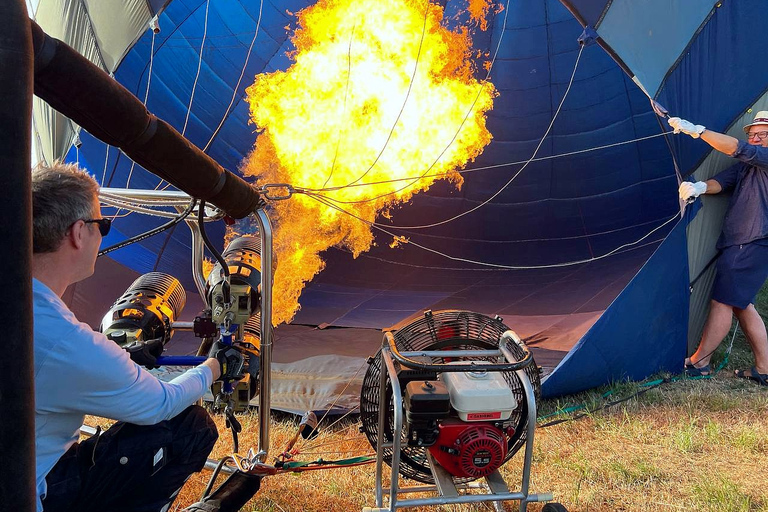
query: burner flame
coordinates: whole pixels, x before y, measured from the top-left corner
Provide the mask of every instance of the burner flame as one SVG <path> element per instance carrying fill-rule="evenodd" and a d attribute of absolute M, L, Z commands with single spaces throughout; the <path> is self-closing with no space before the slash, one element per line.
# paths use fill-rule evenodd
<path fill-rule="evenodd" d="M 287 70 L 259 75 L 247 92 L 252 122 L 256 125 L 258 134 L 254 149 L 244 164 L 244 174 L 257 177 L 258 184 L 288 183 L 316 194 L 295 194 L 288 200 L 271 202 L 277 264 L 273 303 L 273 324 L 290 321 L 298 310 L 301 290 L 325 266 L 320 253 L 333 246 L 348 250 L 356 257 L 370 248 L 375 241 L 369 223 L 431 186 L 438 179 L 446 179 L 459 189 L 464 181 L 458 171 L 479 155 L 492 139 L 484 120 L 497 94 L 492 82 L 477 80 L 470 31 L 467 27 L 451 30 L 444 25 L 443 8 L 427 0 L 324 0 L 298 13 L 298 26 L 292 39 L 296 49 L 289 55 L 294 62 Z M 483 29 L 492 0 L 470 0 L 466 9 L 472 25 Z M 329 206 L 329 202 L 359 218 L 355 218 Z"/>

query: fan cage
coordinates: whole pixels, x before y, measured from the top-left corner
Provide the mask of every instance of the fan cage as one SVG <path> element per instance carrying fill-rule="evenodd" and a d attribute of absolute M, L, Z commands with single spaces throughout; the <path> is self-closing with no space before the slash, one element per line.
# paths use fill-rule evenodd
<path fill-rule="evenodd" d="M 392 336 L 399 351 L 471 350 L 498 350 L 504 333 L 510 330 L 499 318 L 493 318 L 474 312 L 449 310 L 451 311 L 428 312 L 422 317 L 397 330 Z M 362 384 L 360 405 L 362 429 L 372 446 L 376 448 L 379 440 L 378 423 L 380 392 L 380 377 L 383 370 L 381 348 L 370 363 Z M 510 420 L 514 424 L 515 433 L 508 441 L 504 464 L 523 446 L 527 438 L 528 408 L 522 383 L 515 372 L 506 371 L 501 373 L 519 405 L 512 413 Z M 401 436 L 400 463 L 397 471 L 403 476 L 420 482 L 435 484 L 427 459 L 427 448 L 407 445 L 407 430 L 403 429 Z M 387 443 L 393 439 L 394 426 L 393 403 L 391 388 L 388 384 L 385 397 L 387 412 L 386 431 L 382 433 Z M 540 376 L 534 361 L 523 370 L 531 382 L 537 404 L 540 397 Z M 525 348 L 507 337 L 506 348 L 520 361 L 525 355 Z M 477 477 L 453 477 L 454 483 L 459 484 L 474 481 Z M 384 461 L 391 466 L 393 449 L 384 449 Z M 465 357 L 461 361 L 473 361 L 498 362 L 489 358 Z M 432 364 L 446 364 L 453 359 L 432 357 Z"/>

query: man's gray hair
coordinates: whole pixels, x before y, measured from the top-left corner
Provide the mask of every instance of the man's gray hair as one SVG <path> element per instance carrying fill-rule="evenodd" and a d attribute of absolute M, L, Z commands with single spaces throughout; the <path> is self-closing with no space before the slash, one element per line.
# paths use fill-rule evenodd
<path fill-rule="evenodd" d="M 68 229 L 77 221 L 90 219 L 94 216 L 93 203 L 98 194 L 99 186 L 95 179 L 74 164 L 64 164 L 58 161 L 49 166 L 41 164 L 32 170 L 33 235 L 33 253 L 47 253 L 56 251 L 60 246 Z"/>

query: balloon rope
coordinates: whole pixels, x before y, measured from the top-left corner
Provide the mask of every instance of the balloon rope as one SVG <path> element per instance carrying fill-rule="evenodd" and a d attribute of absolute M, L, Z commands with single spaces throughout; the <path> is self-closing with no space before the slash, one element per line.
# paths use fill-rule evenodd
<path fill-rule="evenodd" d="M 203 148 L 203 152 L 207 152 L 210 146 L 218 134 L 229 114 L 236 98 L 238 90 L 246 70 L 249 60 L 249 58 L 258 35 L 262 18 L 263 0 L 260 1 L 259 13 L 254 34 L 248 50 L 246 56 L 238 81 L 233 90 L 233 94 L 229 104 L 219 124 L 212 134 L 205 146 Z"/>
<path fill-rule="evenodd" d="M 452 256 L 448 254 L 409 240 L 405 240 L 401 237 L 373 222 L 364 219 L 328 201 L 327 198 L 311 193 L 307 195 L 327 206 L 356 219 L 383 233 L 393 237 L 397 237 L 401 242 L 409 244 L 428 252 L 435 254 L 453 261 L 469 263 L 492 268 L 512 270 L 525 270 L 555 268 L 564 267 L 583 264 L 609 257 L 626 248 L 636 245 L 648 238 L 650 235 L 659 230 L 678 218 L 677 212 L 669 219 L 636 241 L 624 244 L 604 254 L 591 258 L 560 263 L 543 265 L 520 266 L 499 264 Z M 656 240 L 649 243 L 654 243 L 661 240 Z"/>
<path fill-rule="evenodd" d="M 647 140 L 664 136 L 672 132 L 670 131 L 618 142 L 559 154 L 535 158 L 530 162 L 536 162 L 576 155 L 589 152 L 601 150 Z M 434 174 L 411 177 L 395 178 L 387 180 L 354 184 L 349 186 L 349 188 L 367 186 L 371 186 L 402 181 L 407 181 L 429 177 L 445 177 L 449 173 L 442 172 Z M 479 171 L 501 168 L 517 165 L 525 164 L 528 160 L 509 162 L 461 170 L 455 172 L 463 175 Z M 302 193 L 313 192 L 317 193 L 338 190 L 334 187 L 328 188 L 314 189 L 310 188 L 294 187 L 296 193 Z"/>

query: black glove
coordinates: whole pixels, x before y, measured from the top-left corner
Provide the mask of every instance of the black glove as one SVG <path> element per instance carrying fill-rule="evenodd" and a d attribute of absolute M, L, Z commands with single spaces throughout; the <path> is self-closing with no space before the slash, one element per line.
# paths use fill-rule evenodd
<path fill-rule="evenodd" d="M 236 348 L 231 345 L 226 344 L 220 341 L 216 341 L 211 347 L 208 357 L 217 359 L 221 367 L 221 375 L 220 380 L 238 380 L 242 378 L 245 361 L 242 353 Z"/>

